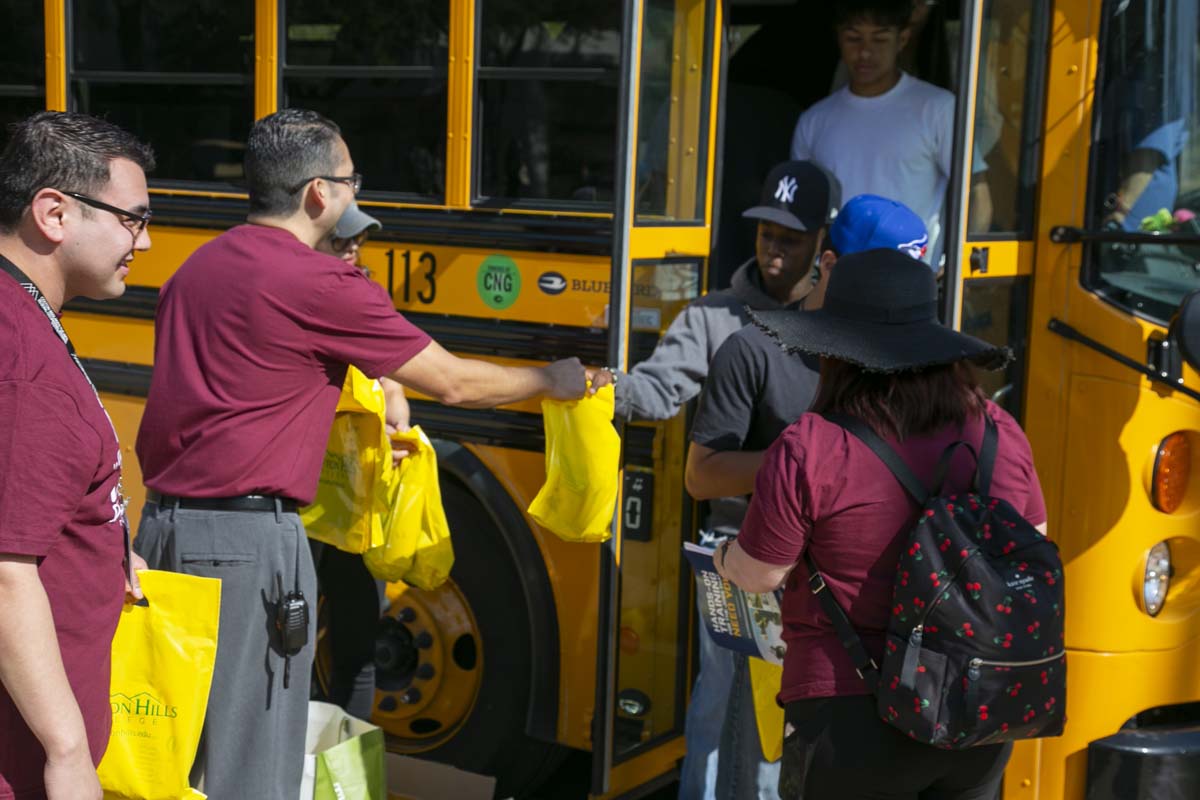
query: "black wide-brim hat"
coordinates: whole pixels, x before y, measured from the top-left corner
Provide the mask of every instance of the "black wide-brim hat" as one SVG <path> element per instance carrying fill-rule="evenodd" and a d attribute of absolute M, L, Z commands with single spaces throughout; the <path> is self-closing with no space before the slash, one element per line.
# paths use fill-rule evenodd
<path fill-rule="evenodd" d="M 928 265 L 896 250 L 877 249 L 844 256 L 833 266 L 823 307 L 816 311 L 781 310 L 749 312 L 756 324 L 779 342 L 786 350 L 842 360 L 871 372 L 892 373 L 915 370 L 967 360 L 986 369 L 1000 369 L 1012 359 L 1011 351 L 944 327 L 937 319 L 937 288 L 935 278 Z"/>

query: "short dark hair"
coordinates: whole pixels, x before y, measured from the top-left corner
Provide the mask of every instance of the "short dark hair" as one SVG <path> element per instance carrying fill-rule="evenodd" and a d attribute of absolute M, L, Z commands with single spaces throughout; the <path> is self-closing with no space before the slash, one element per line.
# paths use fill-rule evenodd
<path fill-rule="evenodd" d="M 8 126 L 9 138 L 0 157 L 0 231 L 14 231 L 37 192 L 45 188 L 89 194 L 100 192 L 110 181 L 110 162 L 119 158 L 130 160 L 148 174 L 155 166 L 153 149 L 125 130 L 106 120 L 76 112 L 41 111 Z"/>
<path fill-rule="evenodd" d="M 909 26 L 914 8 L 914 0 L 835 0 L 833 17 L 835 28 L 865 20 L 880 26 L 903 29 Z"/>
<path fill-rule="evenodd" d="M 254 124 L 249 135 L 244 161 L 244 169 L 248 188 L 251 213 L 275 216 L 291 214 L 300 206 L 301 194 L 297 190 L 304 182 L 319 175 L 331 174 L 337 166 L 336 143 L 342 133 L 338 125 L 315 111 L 289 107 L 269 115 Z"/>
<path fill-rule="evenodd" d="M 987 400 L 969 363 L 965 360 L 918 370 L 893 373 L 869 372 L 855 365 L 836 359 L 822 357 L 819 385 L 811 410 L 816 413 L 844 413 L 863 420 L 882 436 L 892 436 L 902 441 L 911 436 L 932 433 L 951 425 L 961 426 L 969 419 L 984 413 Z"/>

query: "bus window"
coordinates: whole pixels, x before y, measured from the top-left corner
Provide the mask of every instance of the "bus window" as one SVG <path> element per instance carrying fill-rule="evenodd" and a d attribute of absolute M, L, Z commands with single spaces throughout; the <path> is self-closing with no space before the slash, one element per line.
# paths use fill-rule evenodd
<path fill-rule="evenodd" d="M 1165 324 L 1186 294 L 1200 287 L 1200 246 L 1172 241 L 1172 234 L 1200 234 L 1200 135 L 1193 135 L 1199 126 L 1196 98 L 1198 0 L 1148 0 L 1132 3 L 1111 0 L 1104 5 L 1103 37 L 1097 90 L 1098 138 L 1093 147 L 1089 211 L 1091 228 L 1161 234 L 1163 243 L 1104 243 L 1091 247 L 1084 283 L 1111 302 Z"/>
<path fill-rule="evenodd" d="M 254 3 L 247 0 L 98 0 L 72 3 L 69 69 L 70 98 L 72 109 L 105 117 L 154 145 L 158 165 L 153 177 L 158 181 L 233 182 L 242 177 L 242 151 L 253 117 Z"/>
<path fill-rule="evenodd" d="M 620 56 L 621 5 L 617 3 L 581 3 L 559 0 L 534 5 L 524 0 L 479 0 L 478 95 L 474 122 L 477 151 L 475 193 L 484 205 L 516 205 L 603 211 L 612 207 Z"/>
<path fill-rule="evenodd" d="M 1029 275 L 1009 277 L 975 278 L 963 282 L 962 331 L 993 344 L 1009 346 L 1013 351 L 1015 357 L 1003 371 L 978 371 L 977 376 L 985 393 L 1019 421 L 1023 419 L 1024 381 L 1028 352 L 1029 307 L 1031 282 Z"/>
<path fill-rule="evenodd" d="M 1049 7 L 1046 0 L 1024 3 L 989 1 L 985 3 L 974 130 L 972 190 L 968 226 L 973 239 L 985 234 L 1006 238 L 1032 239 L 1039 162 L 1041 89 L 1036 80 L 1042 75 L 1040 64 L 1044 52 Z"/>
<path fill-rule="evenodd" d="M 0 89 L 0 131 L 5 130 L 7 125 L 45 107 L 43 4 L 39 2 L 15 3 L 7 12 L 4 25 L 0 30 Z M 7 137 L 0 133 L 0 141 Z"/>
<path fill-rule="evenodd" d="M 705 0 L 651 0 L 645 6 L 642 39 L 636 205 L 639 223 L 703 221 L 706 116 L 702 111 L 706 95 L 702 85 L 707 55 L 706 41 L 710 41 Z"/>
<path fill-rule="evenodd" d="M 364 192 L 404 195 L 404 199 L 441 203 L 444 196 L 449 22 L 449 0 L 430 0 L 400 4 L 380 0 L 364 3 L 347 3 L 334 0 L 290 0 L 285 5 L 281 56 L 284 94 L 283 105 L 314 109 L 338 123 L 354 157 L 356 169 L 364 175 Z"/>

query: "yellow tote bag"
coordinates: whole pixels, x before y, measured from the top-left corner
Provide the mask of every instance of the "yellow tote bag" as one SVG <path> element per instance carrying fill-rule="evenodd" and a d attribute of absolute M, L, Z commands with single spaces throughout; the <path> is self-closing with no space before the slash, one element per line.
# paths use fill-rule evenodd
<path fill-rule="evenodd" d="M 748 661 L 752 692 L 756 716 L 756 722 L 764 759 L 770 762 L 778 761 L 782 757 L 784 721 L 784 709 L 778 705 L 776 698 L 781 689 L 782 667 L 752 656 Z"/>
<path fill-rule="evenodd" d="M 407 431 L 392 434 L 392 440 L 412 442 L 417 450 L 403 459 L 389 477 L 390 502 L 383 523 L 383 543 L 364 553 L 364 564 L 378 580 L 401 581 L 425 590 L 434 589 L 446 580 L 454 562 L 450 533 L 441 498 L 436 453 L 430 441 L 418 425 Z"/>
<path fill-rule="evenodd" d="M 615 392 L 609 384 L 593 395 L 569 402 L 544 399 L 542 405 L 546 444 L 546 482 L 528 508 L 528 513 L 543 527 L 570 542 L 603 542 L 611 536 L 611 524 L 616 501 L 620 450 L 620 439 L 612 425 Z"/>
<path fill-rule="evenodd" d="M 220 580 L 146 569 L 138 573 L 147 604 L 124 606 L 113 641 L 110 700 L 113 714 L 112 734 L 98 773 L 106 800 L 190 800 L 206 796 L 190 788 L 188 780 L 205 717 L 217 646 L 220 599 Z"/>
<path fill-rule="evenodd" d="M 352 366 L 348 370 L 330 434 L 316 495 L 312 504 L 301 510 L 301 518 L 309 537 L 351 553 L 360 553 L 383 543 L 382 515 L 388 506 L 387 477 L 392 470 L 390 446 L 386 432 L 385 399 L 379 383 Z"/>

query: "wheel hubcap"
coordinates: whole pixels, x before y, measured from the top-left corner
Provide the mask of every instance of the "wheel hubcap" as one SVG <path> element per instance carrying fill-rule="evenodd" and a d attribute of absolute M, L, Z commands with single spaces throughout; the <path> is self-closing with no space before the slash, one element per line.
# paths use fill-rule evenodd
<path fill-rule="evenodd" d="M 477 624 L 465 598 L 451 579 L 433 591 L 418 590 L 399 582 L 387 585 L 388 607 L 380 621 L 375 640 L 376 691 L 372 721 L 389 733 L 389 749 L 398 752 L 419 752 L 431 749 L 452 736 L 464 724 L 476 702 L 482 676 L 482 653 Z M 332 672 L 332 651 L 324 618 L 318 639 L 317 678 L 327 690 Z"/>

